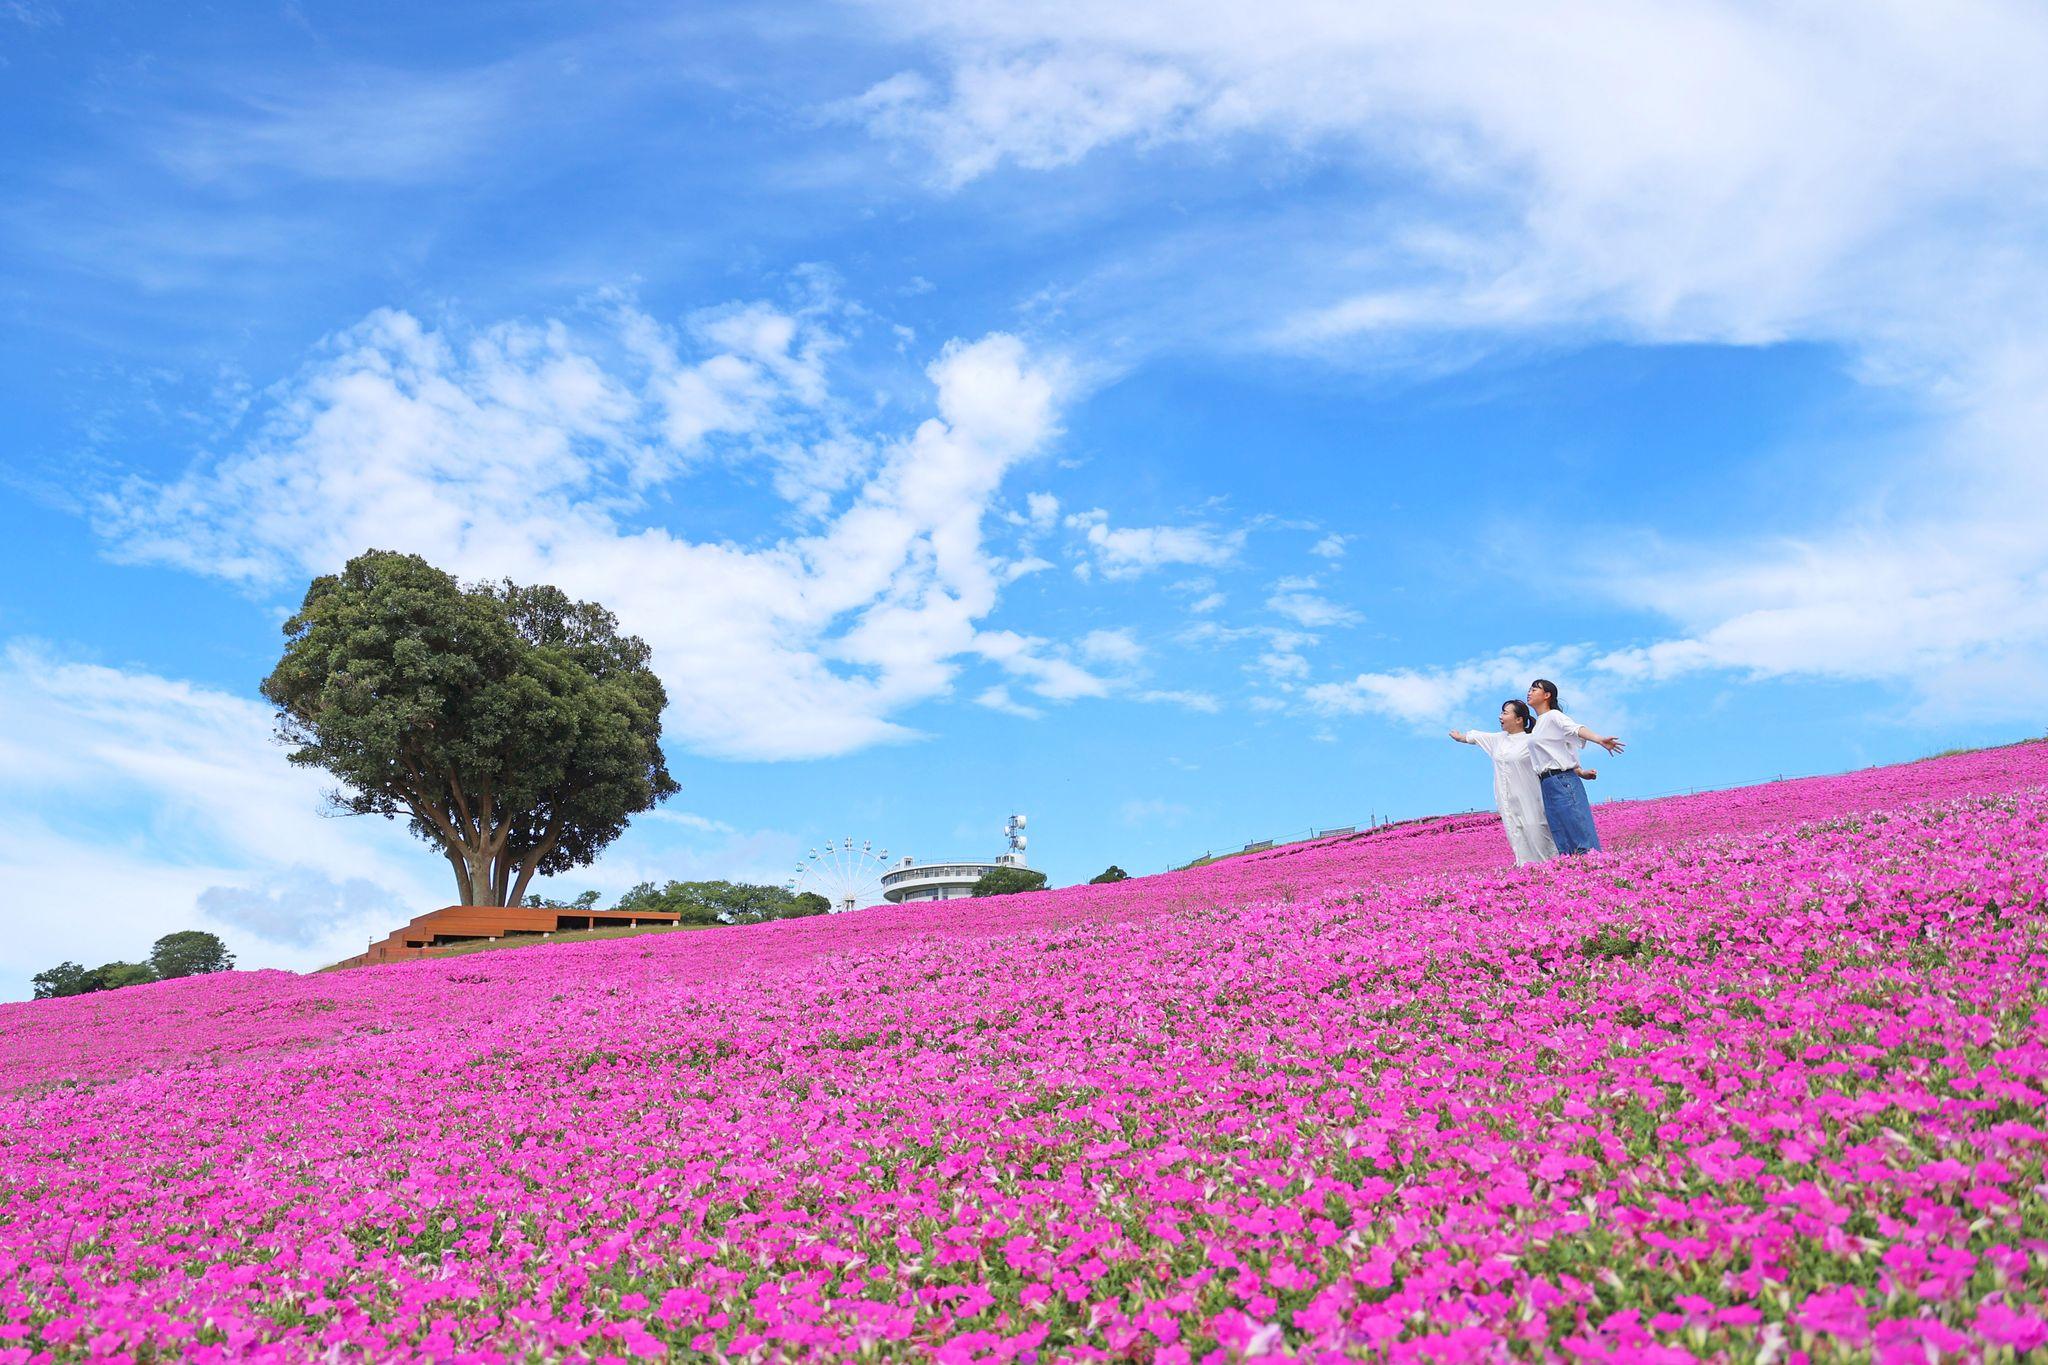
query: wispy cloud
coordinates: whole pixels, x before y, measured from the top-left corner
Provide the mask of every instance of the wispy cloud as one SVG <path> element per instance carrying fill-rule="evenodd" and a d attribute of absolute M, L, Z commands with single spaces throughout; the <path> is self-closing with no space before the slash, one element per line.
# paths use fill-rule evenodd
<path fill-rule="evenodd" d="M 976 704 L 995 711 L 1025 719 L 1039 720 L 1044 714 L 1042 710 L 1016 700 L 1005 685 L 1000 684 L 987 688 L 975 698 Z"/>
<path fill-rule="evenodd" d="M 1266 599 L 1267 607 L 1297 625 L 1312 630 L 1355 624 L 1364 618 L 1355 609 L 1315 592 L 1296 586 L 1290 588 L 1283 579 L 1282 589 Z M 1312 587 L 1314 580 L 1307 580 Z"/>
<path fill-rule="evenodd" d="M 154 133 L 156 155 L 178 174 L 194 181 L 216 181 L 278 171 L 305 179 L 392 184 L 435 181 L 476 165 L 484 148 L 532 115 L 539 73 L 526 64 L 505 64 L 466 70 L 413 73 L 392 69 L 358 68 L 304 83 L 241 80 L 235 94 L 212 111 L 170 114 Z"/>
<path fill-rule="evenodd" d="M 712 433 L 760 435 L 786 406 L 824 406 L 820 350 L 800 347 L 794 321 L 743 308 L 701 333 L 712 354 L 686 360 L 653 320 L 621 306 L 622 364 L 559 324 L 503 324 L 456 338 L 386 310 L 334 339 L 306 370 L 278 391 L 251 444 L 165 484 L 136 479 L 101 499 L 97 524 L 114 551 L 131 560 L 170 564 L 274 592 L 371 546 L 417 551 L 466 576 L 548 581 L 614 607 L 627 628 L 649 639 L 673 701 L 668 724 L 684 743 L 718 755 L 776 758 L 843 753 L 912 733 L 892 716 L 916 702 L 948 693 L 964 657 L 992 658 L 1049 698 L 1101 695 L 1101 684 L 1059 655 L 977 627 L 996 607 L 1002 576 L 981 527 L 1006 475 L 1057 437 L 1061 382 L 1058 362 L 1001 333 L 944 348 L 927 368 L 933 413 L 907 434 L 874 430 L 875 468 L 815 532 L 752 549 L 629 525 L 644 493 L 676 478 Z M 749 396 L 706 421 L 705 372 L 725 376 Z"/>
<path fill-rule="evenodd" d="M 1133 694 L 1135 699 L 1142 702 L 1172 705 L 1204 714 L 1215 714 L 1221 710 L 1221 701 L 1211 693 L 1193 690 L 1155 689 L 1142 689 Z"/>
<path fill-rule="evenodd" d="M 50 913 L 22 917 L 0 950 L 0 994 L 22 995 L 28 975 L 67 958 L 93 963 L 145 953 L 156 937 L 174 928 L 217 928 L 248 962 L 313 966 L 345 954 L 402 905 L 409 914 L 446 902 L 454 888 L 398 824 L 372 818 L 324 818 L 324 777 L 287 764 L 273 738 L 270 708 L 237 696 L 144 672 L 73 660 L 18 641 L 0 653 L 0 709 L 10 720 L 0 739 L 0 764 L 10 776 L 0 793 L 0 857 L 14 904 L 50 906 Z M 91 915 L 66 913 L 90 886 Z"/>
<path fill-rule="evenodd" d="M 1136 259 L 1105 265 L 1077 295 L 1110 294 L 1169 345 L 1191 330 L 1227 352 L 1248 332 L 1268 348 L 1344 363 L 1434 369 L 1504 346 L 1817 341 L 1838 349 L 1856 379 L 1896 388 L 1932 419 L 1902 455 L 1867 457 L 1860 504 L 1815 507 L 1796 546 L 1734 535 L 1631 557 L 1603 547 L 1557 566 L 1608 600 L 1661 612 L 1666 628 L 1615 652 L 1616 675 L 1685 669 L 1898 680 L 1931 705 L 2010 703 L 2024 677 L 2048 667 L 2048 630 L 2032 607 L 2048 567 L 2048 533 L 2015 510 L 2048 500 L 2038 442 L 2048 360 L 2040 319 L 2048 302 L 2048 208 L 2011 188 L 2039 180 L 2048 132 L 2048 88 L 2030 74 L 2048 60 L 2048 13 L 2029 3 L 1987 3 L 1933 17 L 1907 7 L 1812 14 L 1724 4 L 1538 12 L 1503 2 L 1449 11 L 1293 4 L 1254 13 L 1216 0 L 1169 11 L 1027 3 L 980 11 L 880 0 L 873 7 L 922 44 L 921 55 L 853 108 L 877 136 L 921 154 L 945 187 L 1020 173 L 1047 177 L 1099 155 L 1144 169 L 1153 195 L 1187 173 L 1169 149 L 1188 145 L 1238 168 L 1280 160 L 1356 186 L 1167 229 Z M 1303 626 L 1334 624 L 1322 603 L 1274 603 Z M 1333 535 L 1314 548 L 1332 560 L 1344 547 Z"/>
<path fill-rule="evenodd" d="M 1132 826 L 1147 825 L 1175 826 L 1190 812 L 1187 805 L 1161 798 L 1125 800 L 1118 808 L 1118 816 L 1122 823 Z"/>
<path fill-rule="evenodd" d="M 1095 568 L 1108 579 L 1132 578 L 1171 565 L 1218 567 L 1234 562 L 1242 550 L 1247 536 L 1243 529 L 1222 530 L 1204 525 L 1135 527 L 1112 527 L 1108 512 L 1100 508 L 1067 516 L 1065 524 L 1081 533 Z"/>

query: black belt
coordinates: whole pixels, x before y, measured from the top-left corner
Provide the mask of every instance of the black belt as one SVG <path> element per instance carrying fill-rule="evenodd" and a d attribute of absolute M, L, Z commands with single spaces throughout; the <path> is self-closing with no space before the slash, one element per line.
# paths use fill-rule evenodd
<path fill-rule="evenodd" d="M 1576 768 L 1553 768 L 1539 771 L 1539 779 L 1544 780 L 1576 771 Z"/>

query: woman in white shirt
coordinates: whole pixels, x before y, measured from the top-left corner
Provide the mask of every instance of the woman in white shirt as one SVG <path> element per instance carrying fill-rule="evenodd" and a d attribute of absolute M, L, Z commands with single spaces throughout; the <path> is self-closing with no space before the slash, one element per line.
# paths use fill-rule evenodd
<path fill-rule="evenodd" d="M 1626 746 L 1618 737 L 1600 735 L 1573 720 L 1559 708 L 1557 686 L 1548 679 L 1537 679 L 1531 684 L 1526 698 L 1536 717 L 1530 741 L 1540 783 L 1541 801 L 1546 821 L 1559 850 L 1567 855 L 1602 850 L 1578 764 L 1579 753 L 1588 741 L 1619 755 Z"/>
<path fill-rule="evenodd" d="M 1502 705 L 1497 733 L 1451 730 L 1448 735 L 1454 740 L 1482 748 L 1493 761 L 1496 803 L 1518 866 L 1546 860 L 1558 853 L 1544 815 L 1543 803 L 1530 734 L 1534 721 L 1529 707 L 1520 701 L 1510 700 Z"/>

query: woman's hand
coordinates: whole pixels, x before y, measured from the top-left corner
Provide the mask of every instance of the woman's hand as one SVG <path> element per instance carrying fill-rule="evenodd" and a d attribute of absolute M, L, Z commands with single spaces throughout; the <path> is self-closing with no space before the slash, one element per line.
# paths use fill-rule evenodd
<path fill-rule="evenodd" d="M 1621 754 L 1626 746 L 1619 737 L 1609 736 L 1607 737 L 1598 737 L 1593 741 L 1612 754 Z"/>
<path fill-rule="evenodd" d="M 1462 733 L 1454 728 L 1448 732 L 1448 736 L 1455 741 L 1460 742 L 1464 742 Z"/>
<path fill-rule="evenodd" d="M 1596 769 L 1578 767 L 1577 773 L 1583 781 L 1592 781 L 1597 779 L 1598 773 Z"/>

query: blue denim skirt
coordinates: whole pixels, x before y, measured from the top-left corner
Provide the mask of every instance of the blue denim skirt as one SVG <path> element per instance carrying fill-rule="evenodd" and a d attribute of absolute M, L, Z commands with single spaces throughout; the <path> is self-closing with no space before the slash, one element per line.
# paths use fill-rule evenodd
<path fill-rule="evenodd" d="M 1540 784 L 1545 817 L 1560 853 L 1571 854 L 1599 851 L 1601 847 L 1583 780 L 1575 773 L 1570 771 L 1542 778 Z"/>

